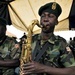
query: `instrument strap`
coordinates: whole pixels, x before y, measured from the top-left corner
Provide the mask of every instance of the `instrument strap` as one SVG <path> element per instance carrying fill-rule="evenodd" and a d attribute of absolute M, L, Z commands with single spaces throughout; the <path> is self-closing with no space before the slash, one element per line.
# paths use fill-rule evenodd
<path fill-rule="evenodd" d="M 37 40 L 35 48 L 33 52 L 32 53 L 32 60 L 35 60 L 35 57 L 37 53 L 38 49 L 40 46 L 39 42 L 40 44 L 39 40 Z"/>
<path fill-rule="evenodd" d="M 36 53 L 37 53 L 40 43 L 39 45 L 39 41 L 37 41 L 36 46 L 32 55 L 33 60 L 35 61 L 39 61 L 39 60 L 41 57 L 45 52 L 49 46 L 51 46 L 49 42 L 46 42 L 37 55 L 36 57 Z"/>

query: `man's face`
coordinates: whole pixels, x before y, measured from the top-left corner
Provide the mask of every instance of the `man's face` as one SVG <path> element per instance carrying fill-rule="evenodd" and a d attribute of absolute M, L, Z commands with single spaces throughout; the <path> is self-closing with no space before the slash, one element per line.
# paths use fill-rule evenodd
<path fill-rule="evenodd" d="M 55 26 L 57 23 L 57 19 L 55 15 L 47 12 L 43 12 L 41 16 L 40 23 L 43 27 L 42 30 L 42 31 L 46 33 L 50 33 L 54 31 Z"/>
<path fill-rule="evenodd" d="M 4 26 L 0 25 L 0 38 L 1 38 L 5 35 L 6 31 L 6 28 Z"/>

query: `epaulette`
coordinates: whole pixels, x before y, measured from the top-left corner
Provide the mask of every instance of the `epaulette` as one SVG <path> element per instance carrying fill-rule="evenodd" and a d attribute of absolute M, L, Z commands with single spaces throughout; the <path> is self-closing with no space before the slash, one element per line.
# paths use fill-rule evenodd
<path fill-rule="evenodd" d="M 36 40 L 39 34 L 35 34 L 32 36 L 32 40 Z"/>
<path fill-rule="evenodd" d="M 56 40 L 59 40 L 65 42 L 67 41 L 62 37 L 60 36 L 56 36 Z"/>
<path fill-rule="evenodd" d="M 7 35 L 7 40 L 15 41 L 14 40 L 12 37 L 8 36 Z"/>

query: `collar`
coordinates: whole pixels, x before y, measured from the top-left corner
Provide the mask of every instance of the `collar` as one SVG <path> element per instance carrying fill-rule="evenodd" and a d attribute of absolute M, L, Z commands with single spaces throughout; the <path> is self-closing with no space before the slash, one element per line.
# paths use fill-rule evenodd
<path fill-rule="evenodd" d="M 52 44 L 55 44 L 56 38 L 57 37 L 53 34 L 51 34 L 51 36 L 47 41 Z M 41 40 L 41 34 L 38 35 L 38 40 Z"/>

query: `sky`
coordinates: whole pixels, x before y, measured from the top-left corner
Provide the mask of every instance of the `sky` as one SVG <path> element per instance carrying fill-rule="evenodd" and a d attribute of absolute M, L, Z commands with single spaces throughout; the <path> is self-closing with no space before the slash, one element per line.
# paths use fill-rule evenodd
<path fill-rule="evenodd" d="M 70 31 L 72 30 L 68 31 L 58 31 L 53 33 L 56 35 L 58 35 L 66 39 L 67 40 L 71 39 L 70 38 L 70 37 L 74 37 L 75 35 L 74 36 L 75 32 L 75 31 Z M 7 31 L 15 35 L 16 35 L 17 38 L 21 38 L 23 36 L 24 32 L 20 30 L 19 30 L 13 26 L 11 25 L 12 26 L 7 25 Z"/>
<path fill-rule="evenodd" d="M 18 29 L 11 25 L 12 26 L 7 25 L 7 31 L 15 35 L 16 35 L 17 38 L 21 38 L 23 36 L 24 32 Z"/>
<path fill-rule="evenodd" d="M 54 32 L 55 35 L 59 35 L 64 38 L 65 38 L 68 42 L 71 36 L 72 38 L 75 37 L 75 31 L 69 30 L 67 31 L 62 31 Z"/>

